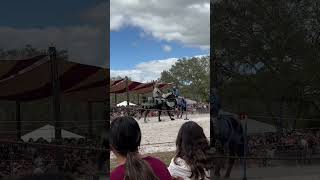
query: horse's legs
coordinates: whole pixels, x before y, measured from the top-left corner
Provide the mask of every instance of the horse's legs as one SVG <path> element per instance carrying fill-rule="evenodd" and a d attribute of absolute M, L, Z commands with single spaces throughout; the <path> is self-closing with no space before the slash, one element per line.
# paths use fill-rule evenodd
<path fill-rule="evenodd" d="M 180 112 L 180 118 L 182 118 L 183 114 L 183 109 L 181 107 Z"/>
<path fill-rule="evenodd" d="M 234 155 L 235 157 L 235 153 L 234 149 L 230 148 L 229 156 L 231 156 L 228 160 L 227 170 L 226 171 L 225 178 L 229 178 L 231 173 L 231 171 L 235 162 Z"/>
<path fill-rule="evenodd" d="M 161 115 L 162 111 L 158 111 L 158 121 L 161 122 L 162 121 L 160 117 L 161 117 Z"/>
<path fill-rule="evenodd" d="M 176 112 L 175 110 L 177 117 L 178 118 L 179 118 L 179 114 L 180 114 L 179 108 L 176 108 Z"/>
<path fill-rule="evenodd" d="M 151 110 L 145 110 L 144 122 L 147 123 L 147 122 L 146 118 L 150 111 Z"/>
<path fill-rule="evenodd" d="M 143 114 L 145 110 L 143 109 L 141 110 L 140 111 L 140 115 L 138 119 L 139 121 L 141 119 Z"/>
<path fill-rule="evenodd" d="M 171 120 L 175 120 L 172 116 L 170 112 L 170 110 L 168 110 L 167 113 Z"/>

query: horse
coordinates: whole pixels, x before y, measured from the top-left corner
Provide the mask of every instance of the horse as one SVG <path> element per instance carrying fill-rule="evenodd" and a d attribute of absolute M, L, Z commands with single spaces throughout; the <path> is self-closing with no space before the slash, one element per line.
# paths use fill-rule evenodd
<path fill-rule="evenodd" d="M 177 109 L 176 107 L 177 111 L 177 118 L 181 119 L 183 115 L 183 112 L 187 111 L 187 104 L 186 100 L 182 97 L 178 97 L 177 100 Z"/>
<path fill-rule="evenodd" d="M 244 155 L 244 131 L 239 118 L 234 115 L 230 113 L 224 112 L 221 109 L 221 105 L 218 97 L 213 101 L 213 106 L 211 107 L 215 115 L 214 119 L 216 124 L 215 123 L 214 135 L 216 142 L 215 147 L 218 153 L 222 155 L 228 155 L 232 157 L 228 158 L 228 164 L 227 169 L 225 174 L 225 178 L 229 178 L 235 161 L 234 156 L 240 157 Z M 214 172 L 214 176 L 220 177 L 220 171 L 224 164 L 224 160 L 220 158 L 215 166 Z"/>
<path fill-rule="evenodd" d="M 139 119 L 141 119 L 142 116 L 144 112 L 145 113 L 144 118 L 144 122 L 147 122 L 146 118 L 149 113 L 153 110 L 157 110 L 158 112 L 158 121 L 160 122 L 162 121 L 160 117 L 162 112 L 162 111 L 166 111 L 171 120 L 175 120 L 170 112 L 171 111 L 175 109 L 177 105 L 177 101 L 175 96 L 173 93 L 169 93 L 165 95 L 164 94 L 162 102 L 160 103 L 156 103 L 154 102 L 155 100 L 152 102 L 142 104 L 142 107 L 140 111 L 140 115 Z"/>

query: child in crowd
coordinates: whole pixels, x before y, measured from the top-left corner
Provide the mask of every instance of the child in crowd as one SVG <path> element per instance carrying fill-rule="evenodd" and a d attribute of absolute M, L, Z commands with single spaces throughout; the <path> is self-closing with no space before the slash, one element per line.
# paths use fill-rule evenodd
<path fill-rule="evenodd" d="M 186 180 L 209 180 L 210 178 L 209 171 L 212 167 L 212 163 L 208 159 L 207 154 L 210 149 L 209 143 L 204 133 L 202 128 L 196 122 L 190 121 L 183 124 L 178 133 L 176 141 L 176 156 L 172 159 L 168 169 L 171 175 L 176 177 L 180 177 Z"/>
<path fill-rule="evenodd" d="M 111 172 L 110 177 L 111 180 L 173 180 L 165 164 L 160 160 L 150 156 L 144 157 L 138 152 L 138 147 L 140 146 L 141 138 L 141 131 L 139 126 L 135 119 L 131 117 L 118 117 L 113 120 L 111 124 L 110 131 L 110 147 L 112 151 L 115 155 L 118 161 L 119 166 L 117 167 Z"/>

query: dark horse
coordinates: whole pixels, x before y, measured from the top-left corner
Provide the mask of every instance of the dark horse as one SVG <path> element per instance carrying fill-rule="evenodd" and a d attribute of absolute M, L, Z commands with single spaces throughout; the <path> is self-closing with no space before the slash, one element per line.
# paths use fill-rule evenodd
<path fill-rule="evenodd" d="M 225 156 L 231 156 L 231 158 L 225 158 L 228 159 L 228 164 L 225 175 L 226 178 L 229 178 L 235 161 L 234 157 L 236 156 L 240 157 L 244 155 L 244 133 L 243 128 L 240 121 L 238 117 L 233 114 L 224 112 L 221 110 L 221 106 L 219 98 L 216 96 L 212 98 L 214 98 L 212 110 L 215 115 L 214 120 L 215 125 L 214 129 L 215 133 L 216 141 L 214 145 L 216 149 L 218 154 Z M 220 177 L 220 171 L 222 167 L 225 160 L 223 159 L 218 159 L 215 167 L 214 174 L 215 176 Z"/>
<path fill-rule="evenodd" d="M 148 122 L 146 120 L 147 115 L 153 110 L 157 110 L 158 112 L 158 120 L 160 123 L 161 119 L 160 117 L 162 112 L 162 111 L 166 111 L 171 120 L 174 120 L 173 115 L 169 112 L 172 111 L 176 108 L 177 104 L 176 98 L 174 94 L 173 93 L 169 93 L 162 99 L 164 100 L 160 103 L 155 103 L 154 101 L 156 100 L 153 100 L 153 102 L 146 103 L 142 105 L 142 109 L 140 111 L 140 116 L 139 118 L 140 120 L 144 112 L 144 122 Z"/>
<path fill-rule="evenodd" d="M 181 119 L 183 115 L 184 114 L 182 113 L 187 111 L 187 104 L 186 100 L 182 97 L 178 97 L 177 100 L 177 107 L 176 105 L 177 113 L 177 118 Z M 187 120 L 187 117 L 186 118 Z"/>

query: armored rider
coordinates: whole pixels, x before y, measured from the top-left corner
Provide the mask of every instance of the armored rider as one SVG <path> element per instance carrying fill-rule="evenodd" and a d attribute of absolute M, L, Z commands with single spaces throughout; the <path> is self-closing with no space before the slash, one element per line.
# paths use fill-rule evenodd
<path fill-rule="evenodd" d="M 155 83 L 155 85 L 153 91 L 153 95 L 154 101 L 155 101 L 157 105 L 162 103 L 162 92 L 159 88 L 159 83 Z"/>

